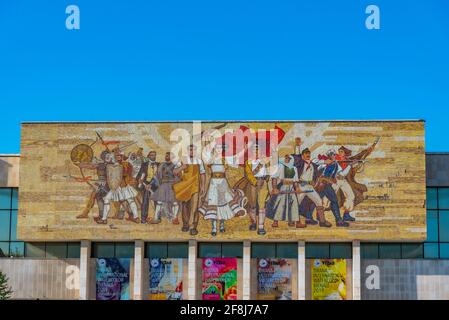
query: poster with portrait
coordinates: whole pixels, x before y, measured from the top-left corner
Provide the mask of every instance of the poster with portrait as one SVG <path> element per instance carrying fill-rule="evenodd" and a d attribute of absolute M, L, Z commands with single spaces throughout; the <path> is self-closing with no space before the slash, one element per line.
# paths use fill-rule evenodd
<path fill-rule="evenodd" d="M 130 258 L 96 258 L 96 300 L 130 300 Z"/>
<path fill-rule="evenodd" d="M 312 266 L 312 300 L 346 300 L 346 259 L 314 259 Z"/>
<path fill-rule="evenodd" d="M 183 259 L 179 258 L 151 258 L 149 266 L 149 294 L 148 298 L 151 300 L 182 300 L 183 282 Z"/>
<path fill-rule="evenodd" d="M 237 300 L 237 258 L 203 258 L 202 263 L 202 300 Z"/>
<path fill-rule="evenodd" d="M 291 280 L 292 274 L 292 268 L 290 262 L 286 259 L 278 258 L 280 259 L 261 259 L 257 259 L 257 300 L 292 300 L 292 284 Z"/>

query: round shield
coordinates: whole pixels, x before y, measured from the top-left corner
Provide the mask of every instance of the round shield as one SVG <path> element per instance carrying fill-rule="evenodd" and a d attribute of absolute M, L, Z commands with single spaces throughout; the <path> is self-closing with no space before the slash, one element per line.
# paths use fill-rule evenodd
<path fill-rule="evenodd" d="M 77 163 L 87 163 L 92 162 L 93 158 L 93 152 L 92 148 L 88 145 L 84 144 L 79 144 L 72 149 L 70 156 L 72 162 Z"/>

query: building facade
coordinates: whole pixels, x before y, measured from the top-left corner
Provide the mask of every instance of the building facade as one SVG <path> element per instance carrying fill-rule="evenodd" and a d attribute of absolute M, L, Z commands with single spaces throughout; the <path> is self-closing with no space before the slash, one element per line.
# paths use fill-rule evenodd
<path fill-rule="evenodd" d="M 327 156 L 328 146 L 342 146 L 358 155 L 368 149 L 371 155 L 351 161 L 365 166 L 357 172 L 357 180 L 368 187 L 349 215 L 356 220 L 338 228 L 331 208 L 323 215 L 333 225 L 329 228 L 306 224 L 307 214 L 283 219 L 276 209 L 270 216 L 268 204 L 264 233 L 260 232 L 260 210 L 257 217 L 255 229 L 251 230 L 251 207 L 243 217 L 216 219 L 216 231 L 205 213 L 196 219 L 183 210 L 192 205 L 176 193 L 176 198 L 180 203 L 178 217 L 156 216 L 157 197 L 147 199 L 144 195 L 146 189 L 135 187 L 141 194 L 119 200 L 123 207 L 114 209 L 113 200 L 108 205 L 107 196 L 114 183 L 108 179 L 108 190 L 98 198 L 98 186 L 104 182 L 98 164 L 106 163 L 104 149 L 113 154 L 114 144 L 132 148 L 125 156 L 136 168 L 152 161 L 150 151 L 157 151 L 156 161 L 163 163 L 166 149 L 157 149 L 164 137 L 154 138 L 166 129 L 161 125 L 158 132 L 147 129 L 155 124 L 88 124 L 23 124 L 21 155 L 0 155 L 0 270 L 8 275 L 14 299 L 234 299 L 241 300 L 284 299 L 288 300 L 333 299 L 362 300 L 381 299 L 449 299 L 449 153 L 424 153 L 423 122 L 407 122 L 290 123 L 236 124 L 232 128 L 246 126 L 265 130 L 275 128 L 276 134 L 268 144 L 278 141 L 281 155 L 302 156 L 306 148 L 310 148 L 317 158 Z M 224 175 L 219 171 L 221 163 L 204 164 L 204 175 L 210 187 L 210 178 L 229 179 L 229 185 L 237 185 L 247 166 L 246 161 Z M 140 181 L 138 171 L 127 180 L 123 169 L 120 173 L 123 190 L 137 181 L 151 182 L 147 177 Z M 292 203 L 286 188 L 276 198 L 269 193 L 267 198 L 277 205 L 285 194 L 287 203 Z M 178 184 L 194 162 L 180 161 L 184 165 Z M 148 161 L 133 162 L 141 147 Z M 140 140 L 138 133 L 143 131 L 157 143 Z M 145 201 L 149 202 L 148 221 L 140 221 L 144 214 Z M 101 221 L 109 205 L 112 211 L 105 224 Z M 287 181 L 285 177 L 274 173 L 265 187 L 269 188 L 273 177 Z M 134 214 L 130 198 L 134 199 L 138 209 L 137 220 Z M 286 157 L 284 175 L 298 166 L 288 166 Z M 201 184 L 202 167 L 198 165 L 198 184 Z M 344 170 L 345 160 L 339 159 L 340 170 Z M 131 138 L 123 138 L 123 130 L 130 133 Z M 312 208 L 312 220 L 319 220 Z M 196 189 L 190 183 L 186 191 Z M 184 232 L 185 219 L 189 228 Z M 341 216 L 347 203 L 343 202 Z"/>

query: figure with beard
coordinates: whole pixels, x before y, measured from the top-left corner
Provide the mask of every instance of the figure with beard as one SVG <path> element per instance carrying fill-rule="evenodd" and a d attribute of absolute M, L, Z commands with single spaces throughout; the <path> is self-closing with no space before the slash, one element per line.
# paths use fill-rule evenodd
<path fill-rule="evenodd" d="M 178 218 L 179 204 L 175 197 L 175 193 L 172 186 L 180 180 L 176 175 L 174 171 L 177 165 L 173 163 L 173 154 L 168 151 L 165 155 L 165 161 L 158 166 L 156 176 L 159 186 L 151 195 L 149 199 L 156 202 L 155 214 L 150 223 L 153 224 L 157 224 L 161 222 L 161 217 L 164 216 L 168 218 L 173 224 L 179 224 Z"/>
<path fill-rule="evenodd" d="M 144 224 L 150 222 L 147 220 L 151 199 L 150 201 L 151 195 L 157 190 L 159 183 L 157 177 L 157 170 L 160 163 L 156 161 L 156 151 L 150 151 L 147 156 L 145 160 L 142 164 L 136 178 L 138 182 L 138 187 L 141 192 L 143 196 L 142 204 L 141 209 L 141 223 Z M 153 211 L 156 206 L 153 202 Z"/>

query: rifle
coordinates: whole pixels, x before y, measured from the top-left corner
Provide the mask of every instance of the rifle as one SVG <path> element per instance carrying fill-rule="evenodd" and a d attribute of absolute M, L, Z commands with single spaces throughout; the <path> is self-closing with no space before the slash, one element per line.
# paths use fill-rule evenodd
<path fill-rule="evenodd" d="M 337 160 L 337 162 L 349 163 L 358 162 L 369 162 L 369 160 L 361 159 L 357 159 L 353 160 Z"/>
<path fill-rule="evenodd" d="M 280 192 L 280 194 L 302 194 L 311 193 L 315 190 L 305 190 L 307 191 L 303 191 L 295 192 L 297 191 L 287 192 Z"/>
<path fill-rule="evenodd" d="M 301 192 L 292 191 L 286 192 L 288 191 L 281 191 L 278 193 L 274 195 L 292 194 L 298 194 L 307 193 L 311 193 L 314 191 L 312 190 L 308 190 L 304 191 L 299 191 Z"/>

